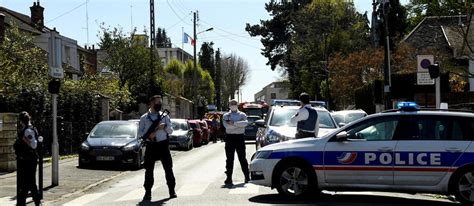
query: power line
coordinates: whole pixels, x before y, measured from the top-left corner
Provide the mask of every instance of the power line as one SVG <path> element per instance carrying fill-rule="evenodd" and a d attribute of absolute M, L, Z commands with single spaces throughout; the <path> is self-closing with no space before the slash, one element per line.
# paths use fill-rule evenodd
<path fill-rule="evenodd" d="M 87 4 L 87 1 L 77 6 L 70 10 L 65 12 L 58 16 L 52 19 L 47 21 L 46 23 L 49 23 L 66 15 L 85 5 Z"/>
<path fill-rule="evenodd" d="M 167 27 L 166 30 L 168 30 L 174 27 L 183 21 L 181 20 L 179 20 L 179 21 Z M 190 16 L 191 14 L 192 13 L 188 14 L 185 18 L 184 16 L 184 19 Z"/>
<path fill-rule="evenodd" d="M 169 0 L 166 1 L 169 7 L 176 16 L 184 23 L 190 26 L 192 25 L 187 22 L 179 15 L 177 13 L 174 9 L 169 2 Z"/>

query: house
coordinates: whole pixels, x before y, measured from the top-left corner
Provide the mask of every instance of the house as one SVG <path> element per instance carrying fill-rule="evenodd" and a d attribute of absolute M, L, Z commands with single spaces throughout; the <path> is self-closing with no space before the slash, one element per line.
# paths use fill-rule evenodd
<path fill-rule="evenodd" d="M 171 59 L 175 59 L 183 63 L 187 62 L 189 60 L 193 60 L 193 56 L 188 53 L 187 52 L 180 48 L 157 48 L 158 52 L 158 55 L 161 59 L 162 66 L 166 66 L 169 62 Z"/>
<path fill-rule="evenodd" d="M 470 85 L 470 91 L 453 93 L 449 87 L 449 81 L 454 73 L 448 74 L 446 71 L 454 68 L 458 71 L 462 70 L 467 71 L 474 72 L 474 55 L 473 51 L 474 47 L 474 21 L 472 12 L 468 15 L 444 16 L 435 16 L 425 17 L 408 35 L 403 38 L 402 43 L 408 43 L 416 49 L 416 55 L 434 55 L 436 62 L 440 62 L 441 70 L 446 75 L 441 77 L 441 101 L 453 104 L 472 102 L 474 101 L 474 78 L 464 78 Z M 406 97 L 406 99 L 412 99 L 416 101 L 424 102 L 428 106 L 434 106 L 434 91 L 433 86 L 426 86 L 416 85 L 414 92 L 414 97 Z M 416 79 L 412 85 L 416 83 Z"/>
<path fill-rule="evenodd" d="M 275 99 L 288 99 L 288 95 L 289 91 L 288 83 L 281 81 L 276 81 L 278 82 L 273 82 L 264 87 L 261 91 L 257 92 L 254 96 L 256 102 L 262 101 L 262 100 L 268 103 L 270 103 Z"/>
<path fill-rule="evenodd" d="M 44 25 L 44 10 L 39 1 L 34 3 L 30 8 L 31 13 L 30 16 L 13 11 L 4 7 L 0 7 L 0 13 L 4 15 L 3 21 L 0 25 L 0 35 L 3 35 L 5 29 L 14 25 L 18 27 L 21 31 L 29 33 L 33 36 L 35 45 L 48 53 L 49 51 L 51 32 L 57 32 L 55 28 L 51 29 Z M 81 76 L 79 51 L 81 48 L 77 45 L 77 41 L 62 35 L 58 34 L 57 38 L 61 40 L 62 62 L 62 66 L 66 74 L 76 81 Z"/>

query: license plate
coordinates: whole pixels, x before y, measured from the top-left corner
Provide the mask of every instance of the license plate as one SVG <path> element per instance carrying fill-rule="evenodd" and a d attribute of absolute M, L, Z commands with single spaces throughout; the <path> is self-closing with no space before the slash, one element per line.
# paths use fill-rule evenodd
<path fill-rule="evenodd" d="M 112 161 L 114 160 L 114 156 L 97 156 L 96 159 L 98 161 Z"/>
<path fill-rule="evenodd" d="M 169 148 L 176 148 L 178 146 L 176 145 L 169 145 Z"/>

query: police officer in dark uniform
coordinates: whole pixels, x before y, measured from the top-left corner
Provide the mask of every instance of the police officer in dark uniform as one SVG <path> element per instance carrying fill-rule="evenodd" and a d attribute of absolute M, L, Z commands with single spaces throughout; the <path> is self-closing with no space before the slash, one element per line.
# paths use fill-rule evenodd
<path fill-rule="evenodd" d="M 226 158 L 226 172 L 227 177 L 224 183 L 227 184 L 232 184 L 232 178 L 234 158 L 234 153 L 236 152 L 243 172 L 245 177 L 245 184 L 250 180 L 249 173 L 248 162 L 247 162 L 245 149 L 246 149 L 244 136 L 245 128 L 248 124 L 248 122 L 246 114 L 238 110 L 238 102 L 234 99 L 230 101 L 230 111 L 223 115 L 223 124 L 226 130 L 225 146 Z"/>
<path fill-rule="evenodd" d="M 31 118 L 27 112 L 24 111 L 19 114 L 19 118 L 20 122 L 22 128 L 14 145 L 15 152 L 17 160 L 17 184 L 18 190 L 17 205 L 22 206 L 26 205 L 26 200 L 28 192 L 31 191 L 31 192 L 35 205 L 41 205 L 41 201 L 40 197 L 36 183 L 36 169 L 38 162 L 38 156 L 36 151 L 38 134 L 35 128 L 31 124 L 30 120 Z"/>
<path fill-rule="evenodd" d="M 317 137 L 319 130 L 319 120 L 318 115 L 316 109 L 313 108 L 310 103 L 310 95 L 304 92 L 300 94 L 300 102 L 301 106 L 297 113 L 291 117 L 291 122 L 297 122 L 297 129 L 296 138 L 313 137 Z"/>
<path fill-rule="evenodd" d="M 144 182 L 145 194 L 142 200 L 147 201 L 151 200 L 151 192 L 154 182 L 154 178 L 153 173 L 156 161 L 161 160 L 164 170 L 167 184 L 169 191 L 170 198 L 176 198 L 177 196 L 175 192 L 175 179 L 172 168 L 172 159 L 169 148 L 169 136 L 173 131 L 170 119 L 170 117 L 162 112 L 161 111 L 162 104 L 161 103 L 161 96 L 155 95 L 150 98 L 148 103 L 149 111 L 140 117 L 138 135 L 146 139 L 147 143 L 145 154 L 145 160 L 144 164 L 145 170 L 145 180 Z M 147 137 L 143 137 L 155 121 L 160 121 L 157 125 Z"/>

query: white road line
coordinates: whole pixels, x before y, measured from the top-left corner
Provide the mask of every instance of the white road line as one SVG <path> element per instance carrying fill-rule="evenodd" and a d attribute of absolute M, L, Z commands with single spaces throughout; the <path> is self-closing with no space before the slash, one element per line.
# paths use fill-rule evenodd
<path fill-rule="evenodd" d="M 9 205 L 14 206 L 16 203 L 16 199 L 12 198 L 14 197 L 8 196 L 6 197 L 4 197 L 0 198 L 0 205 L 5 206 L 11 206 Z"/>
<path fill-rule="evenodd" d="M 188 184 L 181 186 L 177 193 L 178 196 L 193 196 L 202 195 L 205 191 L 209 185 L 209 183 L 197 183 L 193 184 Z"/>
<path fill-rule="evenodd" d="M 230 188 L 229 194 L 258 194 L 260 186 L 253 184 L 248 184 L 248 183 L 242 186 L 234 187 L 231 190 Z"/>
<path fill-rule="evenodd" d="M 68 206 L 83 205 L 87 205 L 87 203 L 93 202 L 93 201 L 98 199 L 108 193 L 104 192 L 101 192 L 103 193 L 97 193 L 87 194 L 73 200 L 67 203 L 63 204 L 63 206 Z"/>
<path fill-rule="evenodd" d="M 131 191 L 120 198 L 116 200 L 113 201 L 115 202 L 124 201 L 137 200 L 141 199 L 143 196 L 145 192 L 146 191 L 142 188 L 138 188 Z"/>

